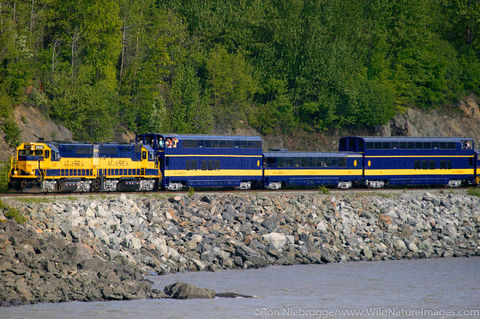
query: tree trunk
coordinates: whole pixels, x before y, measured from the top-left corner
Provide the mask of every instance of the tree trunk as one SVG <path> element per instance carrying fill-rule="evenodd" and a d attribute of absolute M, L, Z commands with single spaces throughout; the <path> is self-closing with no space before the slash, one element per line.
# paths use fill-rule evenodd
<path fill-rule="evenodd" d="M 120 75 L 120 79 L 122 78 L 125 60 L 125 55 L 126 37 L 126 16 L 123 17 L 123 21 L 122 40 L 122 47 L 121 58 Z"/>
<path fill-rule="evenodd" d="M 56 39 L 53 45 L 52 56 L 52 64 L 51 68 L 52 74 L 52 76 L 55 70 L 55 57 L 56 47 L 59 41 L 59 39 Z"/>

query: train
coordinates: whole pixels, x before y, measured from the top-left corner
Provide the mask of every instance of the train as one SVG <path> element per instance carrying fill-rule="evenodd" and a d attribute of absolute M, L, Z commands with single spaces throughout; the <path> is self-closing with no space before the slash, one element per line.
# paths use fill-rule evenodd
<path fill-rule="evenodd" d="M 16 154 L 12 157 L 8 176 L 10 188 L 20 191 L 31 192 L 145 191 L 150 191 L 162 189 L 175 191 L 190 188 L 212 188 L 263 189 L 275 190 L 292 187 L 334 187 L 344 189 L 355 187 L 380 188 L 389 186 L 432 185 L 455 187 L 466 185 L 478 185 L 480 181 L 478 171 L 480 161 L 472 138 L 454 137 L 367 137 L 353 136 L 340 138 L 338 152 L 295 152 L 285 149 L 263 150 L 263 140 L 257 136 L 231 136 L 146 133 L 137 135 L 133 143 L 112 143 L 96 144 L 68 142 L 40 142 L 23 143 L 17 147 Z"/>

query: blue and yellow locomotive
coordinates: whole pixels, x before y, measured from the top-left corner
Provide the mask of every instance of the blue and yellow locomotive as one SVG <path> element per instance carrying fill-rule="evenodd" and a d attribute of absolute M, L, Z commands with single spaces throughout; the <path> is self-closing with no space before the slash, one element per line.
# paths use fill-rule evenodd
<path fill-rule="evenodd" d="M 11 158 L 11 168 L 9 172 L 9 185 L 12 189 L 31 191 L 56 192 L 60 191 L 73 192 L 132 190 L 145 191 L 153 190 L 158 186 L 161 179 L 161 174 L 152 149 L 149 145 L 112 143 L 108 144 L 67 143 L 51 142 L 37 142 L 35 143 L 23 143 L 16 149 L 16 155 Z"/>

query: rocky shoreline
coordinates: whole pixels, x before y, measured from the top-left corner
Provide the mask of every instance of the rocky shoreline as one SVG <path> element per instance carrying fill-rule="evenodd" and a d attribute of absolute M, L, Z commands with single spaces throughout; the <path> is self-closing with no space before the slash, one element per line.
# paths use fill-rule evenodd
<path fill-rule="evenodd" d="M 374 260 L 464 256 L 480 256 L 480 197 L 470 196 L 464 190 L 398 191 L 383 192 L 337 192 L 330 194 L 291 192 L 279 192 L 199 194 L 121 194 L 19 198 L 5 196 L 2 201 L 19 210 L 28 219 L 23 225 L 7 220 L 0 214 L 0 305 L 79 300 L 113 300 L 166 297 L 164 293 L 151 288 L 151 284 L 144 279 L 144 275 L 186 271 L 214 271 L 222 269 L 264 267 L 270 265 L 283 265 Z"/>

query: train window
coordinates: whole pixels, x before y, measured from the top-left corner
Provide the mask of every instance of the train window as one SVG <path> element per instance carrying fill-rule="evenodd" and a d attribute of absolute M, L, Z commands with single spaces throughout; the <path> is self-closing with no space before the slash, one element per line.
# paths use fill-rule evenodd
<path fill-rule="evenodd" d="M 204 146 L 210 148 L 212 147 L 212 141 L 210 140 L 205 140 L 204 142 Z"/>
<path fill-rule="evenodd" d="M 473 159 L 471 156 L 469 159 L 469 166 L 473 166 Z"/>
<path fill-rule="evenodd" d="M 226 140 L 228 141 L 224 141 L 226 142 L 226 146 L 224 147 L 228 148 L 232 148 L 236 147 L 234 145 L 234 141 L 230 140 Z"/>
<path fill-rule="evenodd" d="M 428 169 L 428 161 L 427 160 L 423 160 L 422 163 L 422 169 Z"/>
<path fill-rule="evenodd" d="M 461 149 L 464 150 L 472 150 L 473 148 L 473 142 L 470 140 L 462 140 L 461 143 Z"/>
<path fill-rule="evenodd" d="M 43 151 L 41 150 L 35 150 L 35 155 L 38 156 L 42 156 L 43 155 Z"/>
<path fill-rule="evenodd" d="M 414 163 L 414 169 L 420 169 L 421 165 L 419 160 L 415 160 Z"/>
<path fill-rule="evenodd" d="M 429 163 L 429 169 L 434 169 L 436 168 L 436 164 L 435 160 L 430 160 Z"/>
<path fill-rule="evenodd" d="M 45 150 L 45 157 L 47 160 L 50 156 L 50 151 L 49 150 Z"/>
<path fill-rule="evenodd" d="M 307 167 L 311 166 L 309 164 L 309 158 L 302 158 L 301 161 L 301 166 L 303 167 Z"/>
<path fill-rule="evenodd" d="M 339 167 L 346 167 L 346 158 L 339 158 Z"/>
<path fill-rule="evenodd" d="M 75 170 L 71 169 L 69 171 L 69 176 L 73 176 L 74 175 L 73 172 Z"/>
<path fill-rule="evenodd" d="M 225 148 L 226 146 L 226 141 L 222 140 L 220 140 L 219 143 L 219 147 L 221 148 Z"/>
<path fill-rule="evenodd" d="M 446 169 L 447 164 L 446 166 L 446 160 L 441 160 L 440 163 L 440 169 Z"/>
<path fill-rule="evenodd" d="M 374 149 L 374 143 L 372 142 L 367 142 L 366 145 L 366 149 L 370 150 L 373 149 Z"/>
<path fill-rule="evenodd" d="M 399 145 L 398 144 L 400 143 L 396 142 L 392 142 L 391 144 L 391 148 L 394 149 L 398 149 Z"/>
<path fill-rule="evenodd" d="M 449 142 L 448 145 L 448 149 L 455 150 L 456 148 L 455 142 Z"/>
<path fill-rule="evenodd" d="M 407 142 L 400 142 L 400 149 L 407 149 Z"/>
<path fill-rule="evenodd" d="M 321 161 L 320 166 L 323 167 L 328 167 L 330 165 L 330 161 L 329 158 L 321 158 Z"/>
<path fill-rule="evenodd" d="M 212 160 L 208 160 L 208 170 L 213 170 L 214 168 L 214 161 Z"/>
<path fill-rule="evenodd" d="M 220 160 L 215 160 L 215 168 L 214 166 L 215 170 L 220 170 Z"/>
<path fill-rule="evenodd" d="M 447 167 L 448 169 L 452 169 L 452 162 L 453 161 L 449 160 L 447 162 Z"/>
<path fill-rule="evenodd" d="M 333 167 L 337 167 L 339 165 L 338 163 L 338 159 L 336 158 L 331 158 L 330 161 L 331 165 L 329 166 Z"/>
<path fill-rule="evenodd" d="M 293 159 L 291 158 L 286 158 L 285 161 L 285 166 L 288 167 L 292 167 L 293 165 Z"/>
<path fill-rule="evenodd" d="M 432 143 L 430 142 L 424 142 L 424 149 L 431 149 L 432 147 Z"/>
<path fill-rule="evenodd" d="M 220 141 L 216 140 L 215 140 L 213 141 L 212 142 L 212 147 L 215 148 L 219 148 Z"/>
<path fill-rule="evenodd" d="M 201 160 L 201 169 L 203 170 L 207 170 L 207 160 Z"/>
<path fill-rule="evenodd" d="M 390 146 L 390 142 L 383 142 L 382 145 L 382 149 L 388 149 L 392 148 Z"/>
<path fill-rule="evenodd" d="M 434 149 L 438 149 L 439 147 L 439 142 L 432 142 L 432 148 Z"/>
<path fill-rule="evenodd" d="M 415 149 L 423 149 L 423 142 L 416 142 L 415 145 Z"/>
<path fill-rule="evenodd" d="M 266 164 L 268 168 L 275 167 L 276 159 L 277 158 L 271 157 L 267 157 L 266 160 Z"/>
<path fill-rule="evenodd" d="M 147 159 L 147 152 L 146 151 L 142 151 L 142 158 L 143 160 Z"/>
<path fill-rule="evenodd" d="M 191 168 L 192 170 L 196 170 L 197 168 L 197 160 L 191 160 Z"/>
<path fill-rule="evenodd" d="M 294 158 L 293 161 L 293 166 L 298 167 L 300 167 L 301 161 L 301 159 L 299 158 Z"/>
<path fill-rule="evenodd" d="M 183 140 L 183 147 L 186 148 L 196 148 L 197 146 L 197 141 L 193 140 Z"/>
<path fill-rule="evenodd" d="M 415 149 L 415 142 L 408 142 L 407 145 L 407 149 Z"/>
<path fill-rule="evenodd" d="M 186 170 L 191 170 L 191 167 L 190 160 L 186 160 Z"/>
<path fill-rule="evenodd" d="M 447 149 L 447 145 L 448 146 L 446 142 L 440 142 L 440 149 L 444 149 L 443 150 Z"/>
<path fill-rule="evenodd" d="M 374 149 L 381 149 L 382 147 L 382 143 L 380 142 L 375 142 L 374 145 Z"/>

